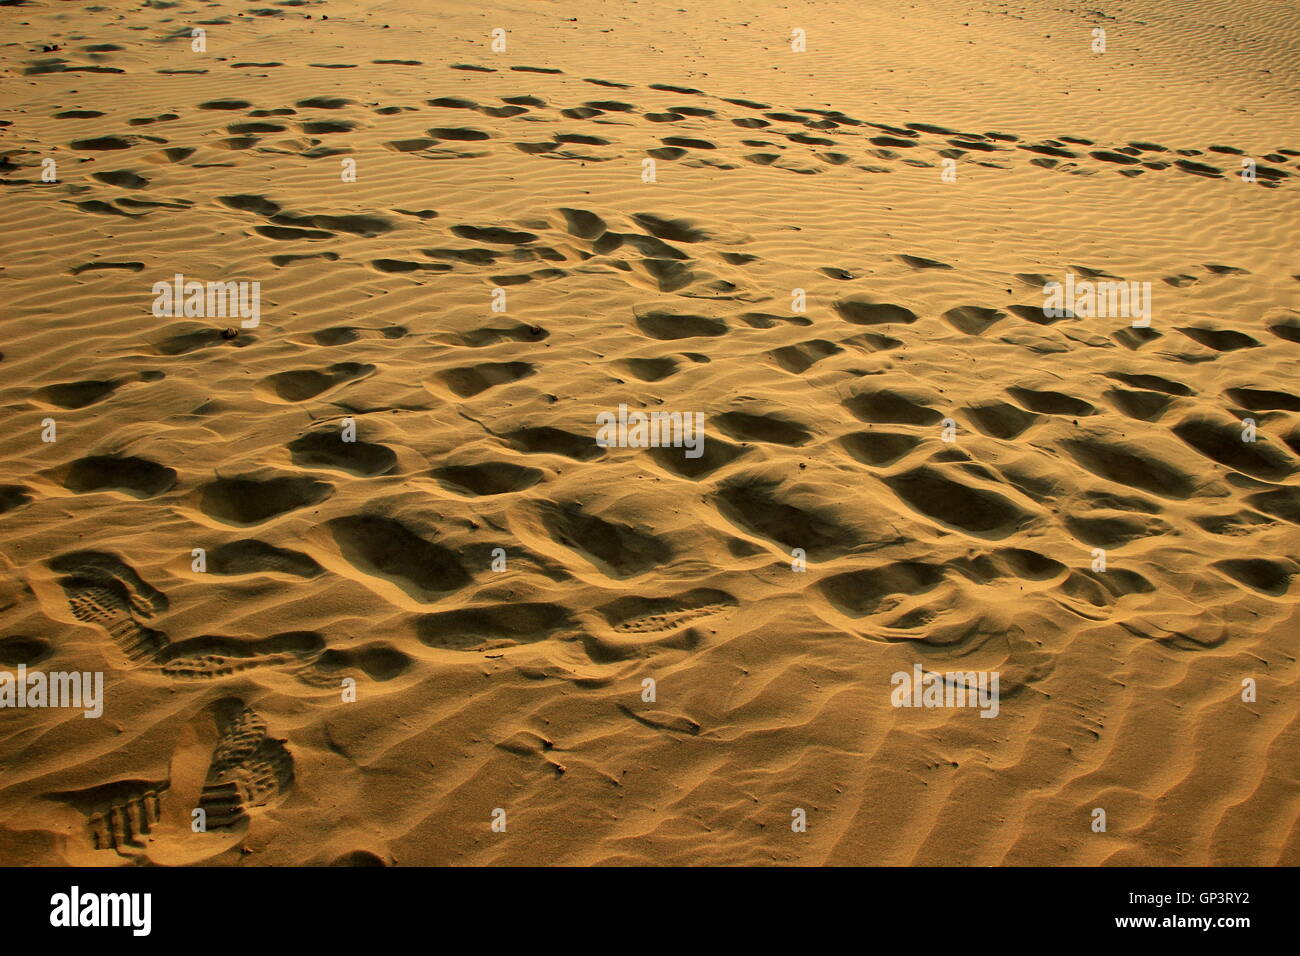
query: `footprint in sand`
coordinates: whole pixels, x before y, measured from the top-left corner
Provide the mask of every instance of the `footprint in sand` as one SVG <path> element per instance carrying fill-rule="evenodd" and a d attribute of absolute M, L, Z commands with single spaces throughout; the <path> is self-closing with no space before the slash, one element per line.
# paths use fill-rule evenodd
<path fill-rule="evenodd" d="M 104 552 L 84 551 L 62 555 L 48 562 L 50 569 L 62 575 L 58 581 L 66 596 L 71 613 L 77 620 L 103 630 L 133 665 L 138 666 L 149 661 L 168 645 L 169 639 L 166 634 L 142 623 L 140 619 L 148 619 L 168 608 L 166 596 L 150 586 L 129 566 L 113 555 Z"/>
<path fill-rule="evenodd" d="M 228 677 L 252 669 L 267 667 L 289 667 L 303 664 L 319 657 L 325 647 L 324 637 L 312 631 L 295 631 L 272 635 L 263 639 L 244 639 L 215 635 L 203 636 L 171 644 L 160 652 L 153 662 L 163 675 L 174 680 L 204 681 Z"/>
<path fill-rule="evenodd" d="M 713 616 L 738 605 L 737 598 L 726 592 L 709 588 L 700 588 L 671 597 L 656 598 L 628 597 L 618 599 L 597 610 L 615 632 L 622 635 L 660 635 L 678 631 L 701 619 Z"/>
<path fill-rule="evenodd" d="M 161 865 L 181 865 L 209 860 L 233 846 L 241 839 L 257 810 L 279 804 L 294 783 L 294 761 L 284 741 L 271 736 L 265 720 L 238 698 L 223 698 L 205 708 L 184 726 L 173 751 L 167 777 L 161 780 L 125 779 L 81 790 L 50 793 L 48 798 L 76 810 L 82 817 L 86 840 L 82 847 L 70 847 L 70 863 L 103 862 L 96 851 L 108 850 L 120 856 Z"/>
<path fill-rule="evenodd" d="M 284 668 L 308 683 L 319 682 L 319 674 L 311 670 L 326 654 L 326 642 L 320 634 L 310 631 L 290 631 L 259 638 L 208 635 L 177 641 L 144 622 L 169 610 L 168 597 L 142 579 L 136 571 L 116 556 L 105 552 L 84 551 L 62 555 L 47 563 L 56 574 L 74 619 L 105 632 L 134 668 L 147 668 L 173 681 L 208 681 L 229 677 L 252 669 Z M 316 576 L 322 569 L 307 556 L 252 540 L 224 545 L 211 553 L 211 571 L 216 574 L 293 574 L 297 576 Z M 324 669 L 338 671 L 340 662 L 332 659 Z"/>

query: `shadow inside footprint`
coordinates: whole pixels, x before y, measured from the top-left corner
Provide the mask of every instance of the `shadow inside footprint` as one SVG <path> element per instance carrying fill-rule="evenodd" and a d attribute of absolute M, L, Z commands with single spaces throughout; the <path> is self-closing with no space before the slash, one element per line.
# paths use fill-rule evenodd
<path fill-rule="evenodd" d="M 542 525 L 555 541 L 585 557 L 603 572 L 614 578 L 625 578 L 640 575 L 664 564 L 673 556 L 672 548 L 663 540 L 619 522 L 611 521 L 586 513 L 578 504 L 544 502 L 539 505 Z"/>
<path fill-rule="evenodd" d="M 289 443 L 288 447 L 293 462 L 301 467 L 333 469 L 364 477 L 370 477 L 388 474 L 394 470 L 397 461 L 395 453 L 383 445 L 357 441 L 344 441 L 340 433 L 336 431 L 312 432 L 302 436 Z"/>
<path fill-rule="evenodd" d="M 325 524 L 344 558 L 360 571 L 389 581 L 417 600 L 433 601 L 470 583 L 471 578 L 454 551 L 427 540 L 401 522 L 376 515 L 351 515 L 330 520 Z"/>
<path fill-rule="evenodd" d="M 150 498 L 164 493 L 176 485 L 177 477 L 175 470 L 143 458 L 120 456 L 89 456 L 74 461 L 55 472 L 63 486 L 74 493 L 83 494 L 105 491 L 118 491 L 137 498 Z"/>
<path fill-rule="evenodd" d="M 575 628 L 574 623 L 566 610 L 555 604 L 526 602 L 459 609 L 421 616 L 415 623 L 416 633 L 419 640 L 428 646 L 457 651 L 476 651 L 491 647 L 509 646 L 548 639 L 556 632 Z"/>
<path fill-rule="evenodd" d="M 505 462 L 486 462 L 472 465 L 451 465 L 434 469 L 431 474 L 454 492 L 469 496 L 486 496 L 503 494 L 523 490 L 536 484 L 542 478 L 542 472 L 537 469 Z"/>
<path fill-rule="evenodd" d="M 263 523 L 293 510 L 318 503 L 328 497 L 333 491 L 333 485 L 307 478 L 295 477 L 277 477 L 268 479 L 246 478 L 221 478 L 202 487 L 198 495 L 198 509 L 210 517 L 227 524 L 243 526 Z"/>

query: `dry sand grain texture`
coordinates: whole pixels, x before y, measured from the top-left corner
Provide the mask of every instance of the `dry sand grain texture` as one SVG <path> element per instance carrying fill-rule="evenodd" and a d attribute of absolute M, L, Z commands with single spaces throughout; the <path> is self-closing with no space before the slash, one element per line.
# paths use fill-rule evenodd
<path fill-rule="evenodd" d="M 1297 864 L 1297 646 L 1300 501 L 1299 14 L 1295 0 L 1128 0 L 1070 7 L 1038 0 L 889 2 L 353 2 L 88 4 L 34 0 L 4 5 L 0 300 L 3 304 L 0 664 L 105 673 L 105 715 L 35 708 L 0 711 L 0 861 L 7 863 L 412 864 Z M 221 337 L 236 319 L 154 316 L 152 284 L 173 277 L 261 283 L 261 325 Z M 704 413 L 706 453 L 596 446 L 595 415 L 619 407 Z M 1150 328 L 1118 315 L 1045 317 L 1042 286 L 1067 275 L 1152 283 Z M 997 671 L 1001 710 L 891 707 L 891 674 Z"/>

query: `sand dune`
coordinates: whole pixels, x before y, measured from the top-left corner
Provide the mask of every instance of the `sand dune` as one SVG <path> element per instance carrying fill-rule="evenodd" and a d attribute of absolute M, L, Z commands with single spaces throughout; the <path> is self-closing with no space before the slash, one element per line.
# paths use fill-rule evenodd
<path fill-rule="evenodd" d="M 0 668 L 104 673 L 104 714 L 26 707 L 0 719 L 0 861 L 9 864 L 1291 864 L 1300 862 L 1296 765 L 1300 542 L 1299 22 L 1295 3 L 1142 0 L 1091 11 L 1042 3 L 596 4 L 300 1 L 261 7 L 160 2 L 124 9 L 32 0 L 4 9 L 0 404 L 6 421 L 0 501 Z M 920 671 L 999 674 L 999 710 L 894 707 L 892 677 Z M 598 416 L 621 408 L 703 416 L 701 449 L 598 443 Z M 187 314 L 176 282 L 258 283 L 255 314 Z M 1105 289 L 1149 295 L 1149 315 L 1116 314 Z M 1055 314 L 1045 308 L 1051 282 L 1073 291 Z"/>

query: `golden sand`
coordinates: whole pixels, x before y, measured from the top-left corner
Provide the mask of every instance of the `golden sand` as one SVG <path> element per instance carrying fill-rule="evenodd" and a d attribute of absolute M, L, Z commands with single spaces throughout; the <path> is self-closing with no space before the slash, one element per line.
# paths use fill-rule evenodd
<path fill-rule="evenodd" d="M 1069 9 L 1050 2 L 512 3 L 429 0 L 103 5 L 36 0 L 4 8 L 0 298 L 3 302 L 0 668 L 104 674 L 103 716 L 30 705 L 0 714 L 0 864 L 1298 864 L 1297 572 L 1300 567 L 1299 15 L 1292 0 L 1144 0 Z M 597 442 L 598 416 L 620 409 L 703 416 L 701 451 Z M 896 707 L 894 675 L 998 674 L 999 707 Z M 256 317 L 184 314 L 185 282 L 258 283 Z M 1045 286 L 1068 283 L 1103 300 L 1047 316 Z"/>

